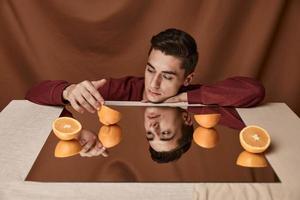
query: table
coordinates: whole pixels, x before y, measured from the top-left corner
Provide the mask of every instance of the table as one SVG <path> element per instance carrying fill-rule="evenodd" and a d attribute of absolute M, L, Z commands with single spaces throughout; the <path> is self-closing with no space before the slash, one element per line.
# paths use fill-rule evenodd
<path fill-rule="evenodd" d="M 30 169 L 35 159 L 47 138 L 51 130 L 51 122 L 60 115 L 63 107 L 44 106 L 35 104 L 25 100 L 13 100 L 0 112 L 0 146 L 1 150 L 0 159 L 0 199 L 56 199 L 60 198 L 69 199 L 158 199 L 300 199 L 300 174 L 298 170 L 300 167 L 300 158 L 298 154 L 300 151 L 299 139 L 300 121 L 298 116 L 284 103 L 269 103 L 253 108 L 245 108 L 237 109 L 244 122 L 248 125 L 255 124 L 263 127 L 269 131 L 272 139 L 272 150 L 266 156 L 275 171 L 281 180 L 281 183 L 258 184 L 252 183 L 141 183 L 50 183 L 28 182 L 23 181 Z"/>

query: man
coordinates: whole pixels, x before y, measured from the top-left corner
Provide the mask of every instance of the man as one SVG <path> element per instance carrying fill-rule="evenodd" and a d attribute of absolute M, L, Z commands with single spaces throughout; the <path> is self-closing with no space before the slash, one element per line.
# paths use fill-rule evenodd
<path fill-rule="evenodd" d="M 257 105 L 263 100 L 265 92 L 263 86 L 257 81 L 253 79 L 245 77 L 234 77 L 209 85 L 190 85 L 194 76 L 194 72 L 198 59 L 197 46 L 194 39 L 188 34 L 180 30 L 174 29 L 168 29 L 152 37 L 148 60 L 145 69 L 145 77 L 133 77 L 129 76 L 118 79 L 103 79 L 96 81 L 90 81 L 86 80 L 77 84 L 71 84 L 66 81 L 45 81 L 31 88 L 26 95 L 26 99 L 36 103 L 50 105 L 64 105 L 68 103 L 77 111 L 82 113 L 86 110 L 92 113 L 99 109 L 104 100 L 122 100 L 152 102 L 156 103 L 163 102 L 182 102 L 208 104 L 214 104 L 224 106 L 248 107 Z"/>
<path fill-rule="evenodd" d="M 144 125 L 146 132 L 146 137 L 149 143 L 149 151 L 153 160 L 159 163 L 165 163 L 177 160 L 190 148 L 192 139 L 193 131 L 193 123 L 191 117 L 186 110 L 176 107 L 177 108 L 165 107 L 146 107 L 144 115 Z"/>

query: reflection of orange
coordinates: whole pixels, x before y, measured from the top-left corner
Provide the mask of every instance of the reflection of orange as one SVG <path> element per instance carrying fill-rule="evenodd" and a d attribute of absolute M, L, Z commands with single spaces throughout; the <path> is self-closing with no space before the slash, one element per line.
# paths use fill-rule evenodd
<path fill-rule="evenodd" d="M 73 140 L 67 141 L 60 140 L 57 144 L 55 150 L 55 157 L 67 157 L 75 155 L 81 151 L 81 146 L 77 140 Z"/>
<path fill-rule="evenodd" d="M 66 117 L 59 117 L 61 118 L 57 118 L 52 124 L 52 127 L 53 131 L 58 138 L 62 140 L 71 140 L 75 138 L 79 133 L 81 131 L 82 127 L 79 121 L 75 120 L 74 118 Z"/>
<path fill-rule="evenodd" d="M 121 113 L 113 109 L 108 107 L 109 106 L 102 105 L 100 111 L 98 111 L 99 121 L 105 125 L 110 125 L 118 123 L 121 119 Z"/>
<path fill-rule="evenodd" d="M 201 126 L 207 128 L 211 128 L 218 124 L 219 121 L 221 116 L 220 114 L 197 114 L 199 115 L 194 115 L 194 117 L 197 123 Z"/>
<path fill-rule="evenodd" d="M 120 143 L 122 135 L 122 133 L 121 128 L 117 125 L 111 125 L 109 126 L 105 125 L 100 128 L 98 136 L 99 140 L 100 140 L 104 147 L 109 148 L 115 146 Z"/>
<path fill-rule="evenodd" d="M 258 154 L 250 153 L 246 151 L 244 151 L 240 153 L 237 159 L 236 164 L 240 166 L 247 167 L 265 167 L 267 166 L 267 162 L 263 154 Z"/>
<path fill-rule="evenodd" d="M 209 129 L 201 127 L 199 127 L 194 131 L 193 135 L 193 139 L 196 144 L 204 148 L 214 148 L 218 142 L 219 141 L 219 137 L 217 131 L 213 128 Z"/>
<path fill-rule="evenodd" d="M 240 142 L 244 149 L 249 152 L 254 153 L 260 153 L 264 151 L 269 147 L 271 140 L 269 135 L 266 130 L 258 126 L 257 126 L 251 125 L 253 126 L 248 126 L 241 130 L 240 135 Z"/>

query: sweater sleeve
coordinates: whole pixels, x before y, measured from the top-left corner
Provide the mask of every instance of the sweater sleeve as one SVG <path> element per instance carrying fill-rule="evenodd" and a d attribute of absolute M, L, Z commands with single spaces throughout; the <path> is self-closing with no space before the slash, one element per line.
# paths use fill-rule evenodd
<path fill-rule="evenodd" d="M 61 80 L 49 81 L 51 80 L 46 80 L 32 87 L 27 93 L 25 97 L 25 99 L 38 104 L 47 105 L 65 105 L 67 102 L 63 100 L 62 96 L 63 90 L 71 84 L 66 81 Z"/>
<path fill-rule="evenodd" d="M 144 85 L 144 79 L 141 77 L 128 77 L 130 76 L 122 78 L 116 79 L 109 78 L 105 84 L 101 87 L 98 90 L 103 98 L 106 100 L 132 100 L 136 101 L 142 99 L 142 93 Z M 25 97 L 28 100 L 38 104 L 47 105 L 64 105 L 70 102 L 64 100 L 62 96 L 64 89 L 70 85 L 67 81 L 59 80 L 48 80 L 40 83 L 32 87 L 27 93 Z"/>
<path fill-rule="evenodd" d="M 105 100 L 124 101 L 137 101 L 142 100 L 142 96 L 144 85 L 144 78 L 140 77 L 126 76 L 126 77 L 114 79 L 112 78 L 108 79 L 106 85 L 98 90 L 101 93 Z"/>
<path fill-rule="evenodd" d="M 192 86 L 197 89 L 187 91 L 188 101 L 191 105 L 197 103 L 211 105 L 213 104 L 223 106 L 248 107 L 254 106 L 259 104 L 264 98 L 265 94 L 265 90 L 262 84 L 256 80 L 252 78 L 246 77 L 232 77 L 221 81 L 214 83 L 216 84 L 206 85 L 202 85 Z"/>

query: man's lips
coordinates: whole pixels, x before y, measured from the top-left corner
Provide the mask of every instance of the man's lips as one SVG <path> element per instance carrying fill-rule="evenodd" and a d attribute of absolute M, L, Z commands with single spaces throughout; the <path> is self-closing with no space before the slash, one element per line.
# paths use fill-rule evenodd
<path fill-rule="evenodd" d="M 152 95 L 156 96 L 161 95 L 160 93 L 151 91 L 152 90 L 148 89 L 148 92 Z"/>

